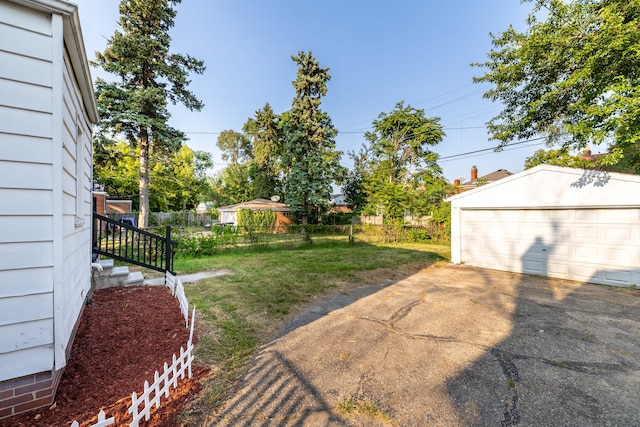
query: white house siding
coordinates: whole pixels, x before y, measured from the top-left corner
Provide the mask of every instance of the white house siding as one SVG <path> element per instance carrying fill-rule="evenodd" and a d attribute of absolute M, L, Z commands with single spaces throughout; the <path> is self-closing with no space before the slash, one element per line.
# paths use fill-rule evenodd
<path fill-rule="evenodd" d="M 64 61 L 62 77 L 62 106 L 61 110 L 62 120 L 62 144 L 61 181 L 62 193 L 61 216 L 62 221 L 61 234 L 62 246 L 60 268 L 54 282 L 55 298 L 54 302 L 55 316 L 55 369 L 65 366 L 67 348 L 73 336 L 75 326 L 91 286 L 90 274 L 91 244 L 91 180 L 91 126 L 85 111 L 76 77 L 73 72 L 70 58 L 65 50 L 63 57 Z"/>
<path fill-rule="evenodd" d="M 53 121 L 52 84 L 53 65 L 51 20 L 49 16 L 2 0 L 0 8 L 0 201 L 0 270 L 0 356 L 0 381 L 51 369 L 54 363 L 53 346 L 53 185 L 53 152 L 52 125 Z"/>
<path fill-rule="evenodd" d="M 59 369 L 66 364 L 65 354 L 73 337 L 73 331 L 90 288 L 91 230 L 91 123 L 98 121 L 75 7 L 62 1 L 16 0 L 12 2 L 0 0 L 0 201 L 0 333 L 0 382 L 40 372 Z"/>
<path fill-rule="evenodd" d="M 488 186 L 452 197 L 452 261 L 481 267 L 610 285 L 626 286 L 640 284 L 640 176 L 602 173 L 547 166 L 541 166 Z"/>

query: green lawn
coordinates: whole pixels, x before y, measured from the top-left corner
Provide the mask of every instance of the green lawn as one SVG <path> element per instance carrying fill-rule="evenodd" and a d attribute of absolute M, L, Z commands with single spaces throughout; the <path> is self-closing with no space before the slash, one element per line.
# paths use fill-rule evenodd
<path fill-rule="evenodd" d="M 360 243 L 354 245 L 344 244 L 315 245 L 308 248 L 251 253 L 226 254 L 207 258 L 176 258 L 174 267 L 179 274 L 215 269 L 226 270 L 229 274 L 208 279 L 186 286 L 185 290 L 190 303 L 196 306 L 199 341 L 196 347 L 197 362 L 214 368 L 217 374 L 205 384 L 205 390 L 199 402 L 200 410 L 207 412 L 226 398 L 227 392 L 256 348 L 284 325 L 290 316 L 315 297 L 334 292 L 341 292 L 361 285 L 381 283 L 385 278 L 400 279 L 436 262 L 449 259 L 449 244 L 420 244 L 371 245 Z"/>

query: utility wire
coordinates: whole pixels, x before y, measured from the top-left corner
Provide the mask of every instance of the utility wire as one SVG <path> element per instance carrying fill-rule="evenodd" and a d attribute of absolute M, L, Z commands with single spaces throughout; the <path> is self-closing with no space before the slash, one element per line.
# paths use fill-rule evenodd
<path fill-rule="evenodd" d="M 488 148 L 462 153 L 441 157 L 437 160 L 443 160 L 450 159 L 467 155 L 479 153 L 489 151 L 496 151 L 497 147 Z M 545 137 L 536 138 L 507 144 L 507 147 L 510 147 L 527 143 L 531 142 L 538 141 L 545 139 Z"/>
<path fill-rule="evenodd" d="M 495 151 L 495 148 L 491 148 L 483 150 L 478 150 L 477 152 L 473 152 L 473 154 L 463 154 L 448 156 L 445 158 L 438 159 L 438 163 L 445 163 L 457 160 L 459 160 L 478 157 L 493 154 L 497 154 L 504 151 L 509 151 L 536 146 L 544 145 L 544 142 L 536 142 L 526 145 L 522 145 L 514 147 L 508 147 L 508 146 L 501 151 Z M 529 141 L 522 141 L 525 142 L 531 142 Z"/>

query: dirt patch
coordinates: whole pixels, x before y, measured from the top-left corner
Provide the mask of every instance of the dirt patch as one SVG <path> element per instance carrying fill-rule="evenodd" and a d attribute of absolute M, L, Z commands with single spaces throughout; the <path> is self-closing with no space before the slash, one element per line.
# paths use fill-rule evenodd
<path fill-rule="evenodd" d="M 70 359 L 61 380 L 53 406 L 0 421 L 0 427 L 45 426 L 68 426 L 76 419 L 83 427 L 96 422 L 98 412 L 103 409 L 109 417 L 114 416 L 117 422 L 113 425 L 124 425 L 132 421 L 127 409 L 131 402 L 131 392 L 142 393 L 145 380 L 151 382 L 156 371 L 162 371 L 164 362 L 170 363 L 174 354 L 178 354 L 181 346 L 185 348 L 189 335 L 178 302 L 165 287 L 131 287 L 106 289 L 95 292 L 92 304 L 85 308 L 73 346 Z M 175 417 L 181 410 L 188 399 L 201 391 L 198 379 L 208 373 L 206 368 L 194 367 L 192 379 L 181 380 L 168 399 L 162 399 L 160 409 L 156 410 L 150 420 L 141 425 L 150 427 L 163 426 L 168 427 L 180 425 Z"/>

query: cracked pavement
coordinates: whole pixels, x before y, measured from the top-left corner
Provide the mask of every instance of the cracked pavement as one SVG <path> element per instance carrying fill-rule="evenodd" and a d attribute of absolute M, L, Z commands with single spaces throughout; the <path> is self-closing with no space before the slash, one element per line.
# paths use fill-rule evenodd
<path fill-rule="evenodd" d="M 469 267 L 448 265 L 430 267 L 397 282 L 359 288 L 348 294 L 336 294 L 295 317 L 275 338 L 260 349 L 237 386 L 237 392 L 209 420 L 210 425 L 231 426 L 623 426 L 640 425 L 640 291 L 607 287 Z M 358 412 L 346 414 L 336 409 L 343 400 L 375 403 L 381 414 L 373 418 Z"/>

